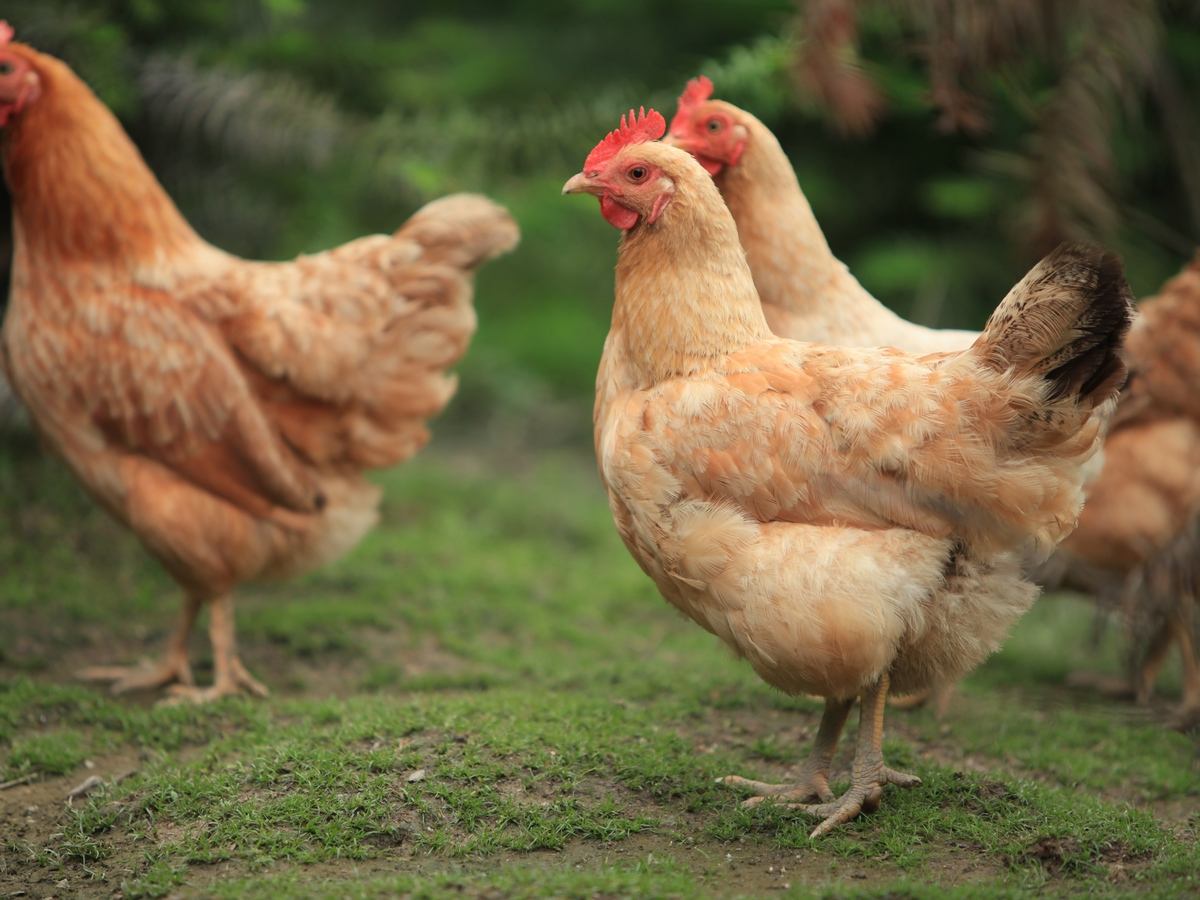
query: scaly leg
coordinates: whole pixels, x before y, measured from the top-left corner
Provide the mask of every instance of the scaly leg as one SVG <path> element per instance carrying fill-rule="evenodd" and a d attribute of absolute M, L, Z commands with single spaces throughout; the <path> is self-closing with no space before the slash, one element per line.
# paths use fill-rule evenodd
<path fill-rule="evenodd" d="M 1174 624 L 1176 641 L 1180 650 L 1183 678 L 1181 703 L 1173 722 L 1174 727 L 1184 731 L 1200 725 L 1200 659 L 1191 628 L 1181 616 Z"/>
<path fill-rule="evenodd" d="M 210 702 L 225 696 L 236 695 L 244 691 L 259 697 L 265 697 L 269 693 L 267 688 L 250 675 L 237 654 L 232 596 L 223 593 L 212 601 L 210 615 L 210 637 L 213 649 L 214 667 L 214 683 L 211 687 L 177 686 L 172 690 L 173 700 L 200 703 Z"/>
<path fill-rule="evenodd" d="M 805 802 L 813 799 L 830 800 L 834 797 L 828 783 L 830 769 L 839 738 L 854 700 L 841 700 L 829 698 L 826 703 L 812 752 L 802 766 L 798 779 L 793 783 L 775 784 L 751 780 L 734 774 L 717 780 L 721 783 L 751 792 L 753 796 L 743 802 L 742 807 L 752 807 L 769 798 L 788 801 Z"/>
<path fill-rule="evenodd" d="M 1172 622 L 1161 629 L 1152 640 L 1145 657 L 1142 661 L 1134 678 L 1134 699 L 1137 704 L 1144 705 L 1149 702 L 1153 694 L 1156 680 L 1169 654 L 1170 649 L 1177 636 Z"/>
<path fill-rule="evenodd" d="M 835 801 L 812 806 L 796 805 L 801 810 L 824 819 L 809 836 L 814 839 L 851 820 L 864 811 L 871 812 L 878 808 L 884 785 L 891 784 L 907 787 L 919 785 L 921 780 L 913 775 L 894 770 L 884 765 L 881 746 L 889 678 L 885 673 L 876 684 L 862 695 L 860 711 L 860 723 L 850 789 Z"/>
<path fill-rule="evenodd" d="M 1156 677 L 1166 659 L 1171 643 L 1171 631 L 1165 626 L 1151 638 L 1145 655 L 1138 665 L 1136 672 L 1121 676 L 1116 676 L 1086 671 L 1071 672 L 1067 677 L 1067 686 L 1092 690 L 1112 699 L 1133 700 L 1139 704 L 1146 704 L 1151 697 Z"/>
<path fill-rule="evenodd" d="M 188 658 L 188 643 L 202 600 L 192 593 L 185 595 L 183 607 L 175 630 L 168 639 L 166 650 L 161 660 L 153 666 L 90 666 L 79 673 L 79 677 L 86 680 L 112 682 L 111 691 L 115 694 L 136 690 L 156 689 L 176 683 L 188 686 L 195 684 Z"/>

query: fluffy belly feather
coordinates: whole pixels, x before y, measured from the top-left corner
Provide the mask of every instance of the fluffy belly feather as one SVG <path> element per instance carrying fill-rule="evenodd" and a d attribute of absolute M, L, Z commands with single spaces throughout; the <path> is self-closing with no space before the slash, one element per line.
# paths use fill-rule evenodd
<path fill-rule="evenodd" d="M 1010 626 L 1031 605 L 1036 590 L 1021 578 L 1017 561 L 1004 557 L 986 566 L 961 560 L 949 567 L 953 543 L 905 529 L 869 530 L 777 522 L 761 523 L 726 505 L 687 500 L 650 510 L 612 498 L 626 544 L 669 602 L 744 657 L 767 683 L 787 692 L 851 698 L 888 671 L 900 690 L 913 690 L 936 678 L 965 673 L 996 649 Z"/>

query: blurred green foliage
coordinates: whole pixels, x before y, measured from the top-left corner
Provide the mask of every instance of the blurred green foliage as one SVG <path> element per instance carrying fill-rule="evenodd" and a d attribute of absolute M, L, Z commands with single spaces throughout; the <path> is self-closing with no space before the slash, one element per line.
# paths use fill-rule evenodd
<path fill-rule="evenodd" d="M 685 80 L 703 69 L 717 83 L 717 94 L 753 110 L 780 135 L 833 247 L 875 294 L 906 316 L 935 325 L 976 327 L 1032 260 L 1022 219 L 1033 189 L 1023 162 L 1033 125 L 1062 72 L 1033 55 L 976 79 L 989 113 L 990 130 L 976 136 L 940 132 L 916 33 L 897 3 L 865 3 L 858 36 L 865 67 L 886 98 L 886 114 L 869 137 L 841 137 L 824 108 L 797 85 L 793 66 L 802 18 L 789 0 L 694 3 L 676 0 L 578 0 L 550 5 L 541 2 L 261 0 L 14 0 L 4 10 L 20 38 L 68 60 L 118 113 L 185 214 L 212 242 L 243 255 L 282 258 L 396 226 L 423 201 L 452 190 L 481 190 L 510 205 L 525 231 L 519 252 L 484 271 L 478 299 L 482 329 L 463 370 L 464 387 L 451 415 L 473 428 L 499 409 L 551 441 L 579 441 L 590 432 L 590 390 L 608 318 L 615 236 L 584 200 L 559 198 L 559 186 L 627 106 L 653 102 L 669 113 Z M 1096 233 L 1124 253 L 1136 291 L 1149 294 L 1182 263 L 1199 237 L 1158 108 L 1134 96 L 1117 112 L 1111 132 L 1116 170 L 1107 181 L 1121 222 L 1115 233 Z M 1162 58 L 1147 63 L 1170 73 L 1182 97 L 1200 95 L 1200 32 L 1191 6 L 1166 2 L 1155 6 L 1163 22 Z M 1065 171 L 1084 162 L 1064 157 Z"/>

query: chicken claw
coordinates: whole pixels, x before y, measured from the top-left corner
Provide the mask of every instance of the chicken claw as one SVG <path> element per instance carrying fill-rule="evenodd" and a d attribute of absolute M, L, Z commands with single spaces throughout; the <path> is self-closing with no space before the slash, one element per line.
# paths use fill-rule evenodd
<path fill-rule="evenodd" d="M 736 775 L 725 776 L 718 779 L 719 783 L 754 794 L 742 802 L 742 808 L 752 808 L 767 800 L 805 803 L 814 799 L 824 801 L 832 800 L 834 795 L 829 786 L 827 773 L 802 771 L 801 777 L 794 783 L 777 784 L 752 780 Z"/>
<path fill-rule="evenodd" d="M 751 808 L 767 800 L 797 803 L 804 803 L 812 800 L 831 801 L 834 796 L 829 786 L 829 774 L 833 757 L 841 732 L 854 700 L 840 700 L 831 698 L 827 700 L 812 752 L 803 765 L 798 779 L 793 783 L 775 784 L 747 779 L 736 774 L 719 778 L 717 782 L 739 789 L 749 791 L 755 795 L 742 802 L 742 808 Z"/>
<path fill-rule="evenodd" d="M 940 722 L 944 720 L 948 712 L 950 704 L 955 692 L 956 685 L 952 682 L 938 683 L 921 691 L 901 696 L 896 696 L 889 698 L 889 704 L 892 708 L 904 711 L 916 710 L 922 708 L 928 703 L 932 701 L 935 719 Z"/>
<path fill-rule="evenodd" d="M 123 666 L 96 666 L 85 668 L 78 673 L 79 678 L 86 681 L 111 682 L 110 693 L 120 694 L 132 691 L 153 690 L 171 685 L 190 686 L 194 684 L 192 671 L 186 655 L 168 654 L 155 665 Z"/>
<path fill-rule="evenodd" d="M 797 805 L 790 807 L 824 819 L 810 834 L 810 839 L 815 839 L 827 833 L 836 827 L 850 821 L 863 812 L 870 813 L 878 809 L 882 795 L 882 787 L 878 784 L 854 784 L 843 796 L 834 802 L 815 805 Z"/>
<path fill-rule="evenodd" d="M 188 642 L 201 602 L 199 598 L 189 594 L 186 598 L 178 623 L 168 642 L 164 656 L 156 665 L 124 667 L 118 666 L 96 666 L 85 668 L 77 676 L 88 681 L 113 682 L 110 689 L 114 695 L 132 691 L 156 689 L 175 684 L 186 687 L 193 686 L 194 680 L 188 657 Z"/>
<path fill-rule="evenodd" d="M 864 812 L 871 813 L 879 807 L 884 787 L 889 784 L 905 787 L 921 785 L 921 780 L 916 776 L 893 769 L 884 765 L 881 746 L 889 678 L 885 673 L 876 685 L 863 693 L 860 710 L 860 723 L 850 789 L 836 802 L 811 806 L 801 805 L 794 807 L 810 815 L 825 817 L 809 836 L 814 839 L 851 820 Z"/>
<path fill-rule="evenodd" d="M 890 784 L 902 787 L 913 787 L 921 784 L 920 777 L 884 766 L 881 747 L 884 715 L 889 679 L 886 673 L 874 686 L 863 694 L 860 712 L 860 723 L 850 788 L 836 801 L 828 788 L 828 773 L 838 738 L 853 701 L 828 700 L 811 756 L 802 769 L 802 777 L 795 785 L 773 785 L 732 776 L 719 780 L 723 783 L 752 790 L 757 794 L 743 803 L 743 807 L 755 807 L 768 799 L 790 801 L 783 804 L 788 809 L 793 809 L 824 819 L 810 835 L 812 840 L 866 812 L 873 812 L 879 807 L 884 787 Z M 814 797 L 826 802 L 815 804 L 804 802 Z"/>
<path fill-rule="evenodd" d="M 922 784 L 919 777 L 882 766 L 875 782 L 865 777 L 856 777 L 849 790 L 836 801 L 817 805 L 794 804 L 789 807 L 824 819 L 810 835 L 810 839 L 818 838 L 834 828 L 851 820 L 861 813 L 871 813 L 878 809 L 882 796 L 883 787 L 889 784 L 905 787 L 913 787 Z"/>
<path fill-rule="evenodd" d="M 162 701 L 162 705 L 178 705 L 186 703 L 201 704 L 215 701 L 226 696 L 234 696 L 245 693 L 262 698 L 269 695 L 269 690 L 248 672 L 248 671 L 236 656 L 229 660 L 230 671 L 227 677 L 218 676 L 210 687 L 197 687 L 193 685 L 175 685 L 169 690 L 170 695 Z"/>

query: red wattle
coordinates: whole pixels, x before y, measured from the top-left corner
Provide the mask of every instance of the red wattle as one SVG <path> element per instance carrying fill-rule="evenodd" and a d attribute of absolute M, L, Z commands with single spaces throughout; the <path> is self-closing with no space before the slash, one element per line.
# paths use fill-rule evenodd
<path fill-rule="evenodd" d="M 603 217 L 612 225 L 621 230 L 627 230 L 635 226 L 639 222 L 640 214 L 622 205 L 607 195 L 602 195 L 600 199 L 600 206 Z"/>
<path fill-rule="evenodd" d="M 725 166 L 725 163 L 714 158 L 702 155 L 696 155 L 695 157 L 700 164 L 710 176 L 714 177 L 722 172 Z"/>

